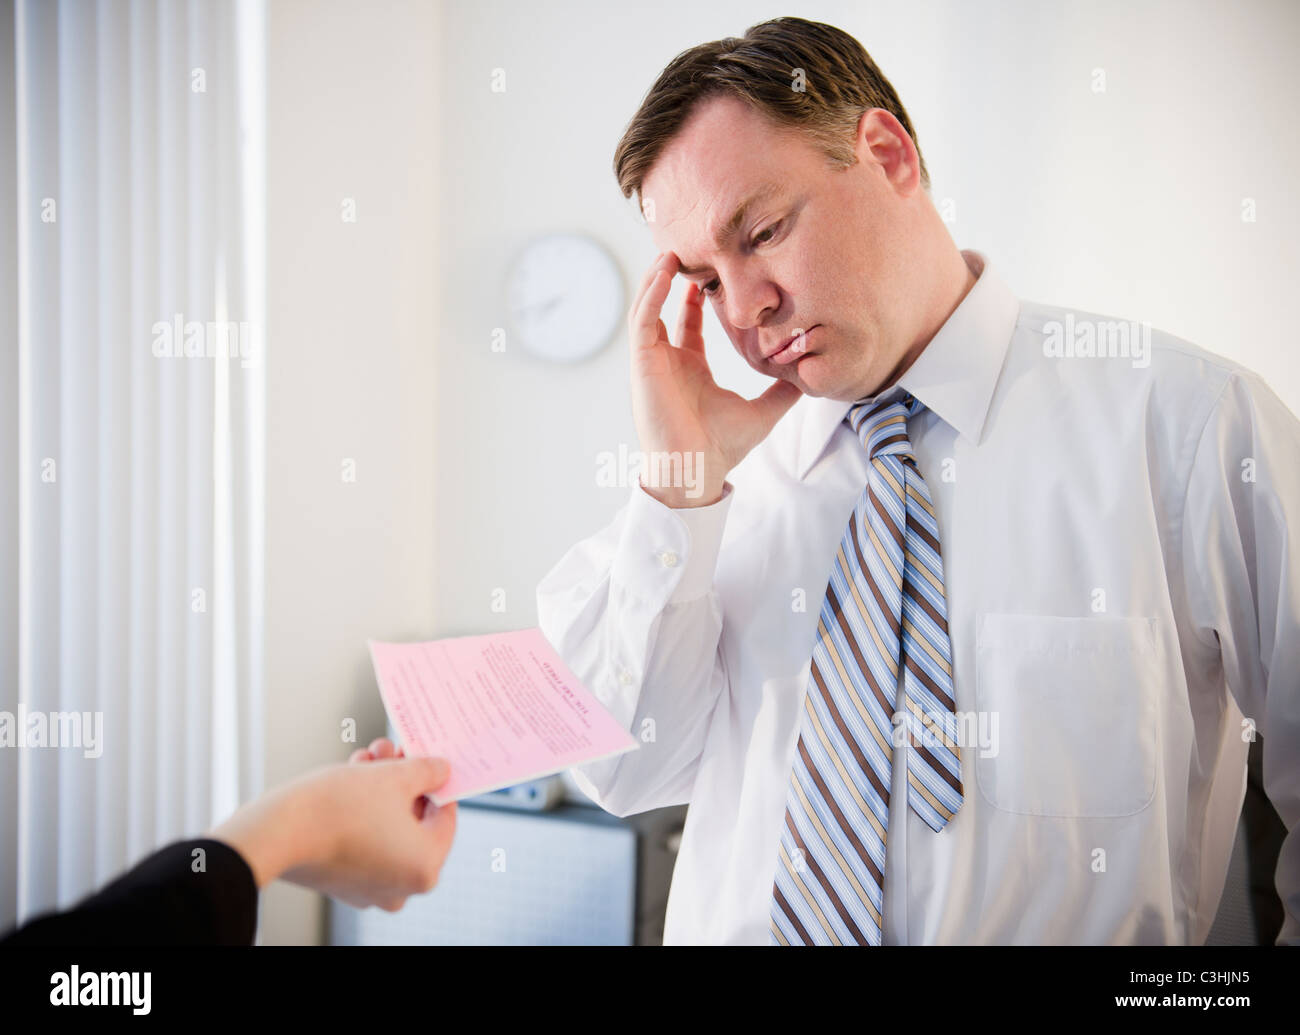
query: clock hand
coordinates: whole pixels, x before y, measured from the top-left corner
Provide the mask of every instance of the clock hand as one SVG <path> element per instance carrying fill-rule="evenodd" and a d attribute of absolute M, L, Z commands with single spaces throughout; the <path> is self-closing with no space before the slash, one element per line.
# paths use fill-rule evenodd
<path fill-rule="evenodd" d="M 549 299 L 523 307 L 520 307 L 515 310 L 517 315 L 524 316 L 543 315 L 556 307 L 563 299 L 564 295 L 557 295 Z"/>

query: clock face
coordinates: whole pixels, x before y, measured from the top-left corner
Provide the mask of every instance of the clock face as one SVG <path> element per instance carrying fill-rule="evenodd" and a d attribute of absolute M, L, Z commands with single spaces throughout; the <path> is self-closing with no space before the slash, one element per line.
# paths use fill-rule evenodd
<path fill-rule="evenodd" d="M 610 339 L 620 319 L 626 316 L 623 278 L 615 261 L 603 247 L 590 238 L 575 234 L 550 234 L 531 241 L 515 260 L 507 282 L 507 302 L 511 319 L 523 345 L 532 353 L 552 361 L 571 362 L 583 359 L 601 349 Z"/>

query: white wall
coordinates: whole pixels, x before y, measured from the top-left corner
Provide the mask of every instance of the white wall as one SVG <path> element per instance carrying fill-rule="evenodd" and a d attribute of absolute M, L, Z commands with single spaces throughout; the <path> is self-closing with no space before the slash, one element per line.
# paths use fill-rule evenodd
<path fill-rule="evenodd" d="M 446 636 L 535 624 L 534 586 L 570 544 L 608 522 L 627 491 L 596 486 L 596 453 L 637 444 L 629 414 L 625 328 L 604 352 L 575 368 L 542 365 L 508 342 L 505 354 L 490 351 L 491 328 L 505 325 L 502 279 L 516 249 L 535 232 L 574 229 L 594 234 L 619 256 L 630 292 L 654 252 L 632 202 L 622 199 L 611 172 L 612 150 L 638 102 L 670 58 L 698 42 L 739 34 L 756 22 L 788 13 L 832 23 L 857 36 L 901 94 L 932 176 L 934 197 L 955 199 L 954 240 L 987 252 L 1022 297 L 1139 319 L 1253 366 L 1300 413 L 1300 364 L 1289 332 L 1292 281 L 1300 265 L 1300 142 L 1293 130 L 1300 71 L 1293 58 L 1300 6 L 1290 2 L 1043 2 L 1039 0 L 786 3 L 664 1 L 651 5 L 492 1 L 445 5 L 442 38 L 443 243 L 438 396 L 438 632 Z M 720 382 L 752 396 L 767 382 L 738 358 L 706 306 L 709 355 Z M 1258 222 L 1241 222 L 1242 197 L 1256 198 Z M 495 587 L 506 589 L 507 612 L 489 610 Z M 506 93 L 490 92 L 490 75 L 505 69 Z M 1106 70 L 1106 92 L 1092 92 L 1094 68 Z M 678 293 L 665 309 L 674 327 Z"/>
<path fill-rule="evenodd" d="M 272 786 L 318 764 L 345 758 L 354 746 L 341 742 L 340 723 L 356 718 L 362 743 L 384 732 L 384 720 L 365 646 L 366 638 L 423 638 L 431 633 L 434 597 L 433 453 L 439 304 L 438 178 L 437 5 L 419 0 L 374 3 L 274 0 L 268 6 L 268 202 L 266 640 L 266 782 Z M 322 936 L 320 898 L 280 882 L 263 899 L 262 938 L 265 943 L 311 943 Z M 357 222 L 343 222 L 341 204 L 355 198 Z M 355 460 L 355 484 L 341 478 L 344 458 Z"/>

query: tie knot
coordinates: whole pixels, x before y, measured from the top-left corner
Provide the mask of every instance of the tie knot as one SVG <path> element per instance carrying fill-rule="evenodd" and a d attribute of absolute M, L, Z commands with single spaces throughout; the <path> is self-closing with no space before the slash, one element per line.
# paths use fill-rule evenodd
<path fill-rule="evenodd" d="M 869 459 L 884 455 L 913 455 L 905 421 L 920 410 L 923 404 L 911 394 L 897 388 L 888 392 L 884 396 L 855 403 L 850 409 L 847 419 L 863 443 Z"/>

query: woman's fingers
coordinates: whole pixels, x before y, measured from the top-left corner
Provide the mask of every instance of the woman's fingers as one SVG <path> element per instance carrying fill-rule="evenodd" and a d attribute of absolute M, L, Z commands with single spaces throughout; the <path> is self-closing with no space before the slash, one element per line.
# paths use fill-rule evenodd
<path fill-rule="evenodd" d="M 395 746 L 392 741 L 387 738 L 377 738 L 366 748 L 357 748 L 349 757 L 349 763 L 358 763 L 386 759 L 400 759 L 405 757 L 403 748 Z"/>
<path fill-rule="evenodd" d="M 394 743 L 385 737 L 374 739 L 370 745 L 368 750 L 374 758 L 379 759 L 393 758 L 396 750 Z"/>
<path fill-rule="evenodd" d="M 438 858 L 444 858 L 454 840 L 457 818 L 457 802 L 453 801 L 437 808 L 430 802 L 422 821 Z"/>

